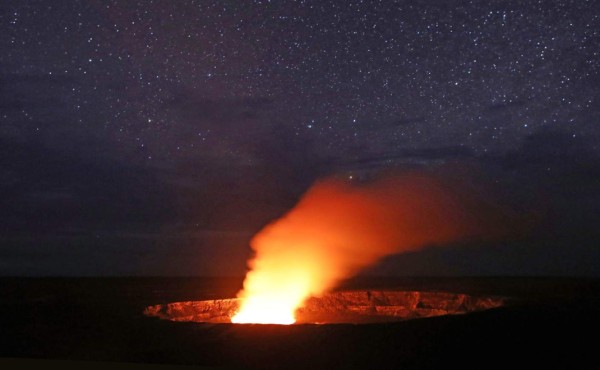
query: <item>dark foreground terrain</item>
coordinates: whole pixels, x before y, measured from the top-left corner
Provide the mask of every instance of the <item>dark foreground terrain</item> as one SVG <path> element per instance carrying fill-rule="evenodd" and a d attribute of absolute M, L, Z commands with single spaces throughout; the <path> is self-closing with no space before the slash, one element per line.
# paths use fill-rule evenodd
<path fill-rule="evenodd" d="M 234 296 L 242 279 L 170 278 L 1 278 L 0 283 L 0 357 L 122 362 L 152 364 L 178 364 L 251 368 L 395 368 L 410 369 L 433 368 L 543 368 L 588 368 L 598 363 L 598 348 L 596 339 L 600 320 L 600 279 L 514 278 L 458 278 L 366 279 L 349 282 L 343 289 L 403 289 L 497 295 L 509 298 L 507 306 L 465 315 L 434 317 L 393 323 L 277 326 L 263 325 L 202 324 L 187 322 L 173 322 L 145 316 L 141 313 L 149 305 L 180 301 L 227 298 Z"/>

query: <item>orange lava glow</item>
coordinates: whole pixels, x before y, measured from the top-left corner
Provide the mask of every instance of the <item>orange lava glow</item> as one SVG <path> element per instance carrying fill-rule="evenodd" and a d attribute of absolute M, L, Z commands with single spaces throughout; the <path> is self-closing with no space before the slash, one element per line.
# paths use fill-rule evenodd
<path fill-rule="evenodd" d="M 243 288 L 237 295 L 241 300 L 240 308 L 230 320 L 234 323 L 256 323 L 291 324 L 295 322 L 294 312 L 311 296 L 320 296 L 335 287 L 339 282 L 389 254 L 413 251 L 428 245 L 447 243 L 475 235 L 478 216 L 461 206 L 463 199 L 430 176 L 412 175 L 390 176 L 358 186 L 341 180 L 333 179 L 318 182 L 308 191 L 294 208 L 281 218 L 268 225 L 252 239 L 251 246 L 255 252 L 254 258 L 249 262 L 250 271 L 246 275 Z"/>

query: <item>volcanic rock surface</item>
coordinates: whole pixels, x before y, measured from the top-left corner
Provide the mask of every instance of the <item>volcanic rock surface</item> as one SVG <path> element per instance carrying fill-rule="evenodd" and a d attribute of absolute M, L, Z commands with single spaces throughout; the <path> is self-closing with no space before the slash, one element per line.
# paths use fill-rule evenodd
<path fill-rule="evenodd" d="M 472 296 L 458 293 L 440 292 L 405 291 L 363 291 L 354 291 L 333 292 L 320 297 L 313 297 L 306 301 L 303 307 L 296 311 L 297 323 L 317 323 L 321 324 L 332 323 L 367 323 L 406 320 L 410 319 L 446 315 L 461 314 L 494 308 L 504 305 L 505 299 L 501 297 L 490 297 Z M 239 308 L 240 298 L 227 299 L 177 302 L 150 306 L 144 310 L 144 315 L 175 321 L 184 321 L 214 323 L 230 323 L 230 319 Z"/>

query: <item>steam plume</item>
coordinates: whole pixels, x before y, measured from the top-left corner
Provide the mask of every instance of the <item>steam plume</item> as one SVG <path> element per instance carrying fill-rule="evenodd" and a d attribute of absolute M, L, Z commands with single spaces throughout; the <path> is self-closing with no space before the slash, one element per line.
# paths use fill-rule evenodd
<path fill-rule="evenodd" d="M 387 176 L 359 186 L 340 179 L 321 180 L 311 187 L 295 207 L 282 217 L 267 226 L 255 236 L 251 242 L 255 255 L 248 265 L 251 269 L 246 276 L 243 289 L 238 295 L 244 303 L 232 322 L 269 322 L 294 323 L 293 312 L 310 296 L 318 296 L 333 288 L 341 280 L 348 277 L 389 254 L 412 251 L 433 244 L 442 244 L 475 237 L 490 233 L 488 216 L 493 214 L 488 206 L 478 203 L 477 199 L 460 190 L 446 188 L 441 181 L 430 175 L 412 173 L 403 175 Z"/>

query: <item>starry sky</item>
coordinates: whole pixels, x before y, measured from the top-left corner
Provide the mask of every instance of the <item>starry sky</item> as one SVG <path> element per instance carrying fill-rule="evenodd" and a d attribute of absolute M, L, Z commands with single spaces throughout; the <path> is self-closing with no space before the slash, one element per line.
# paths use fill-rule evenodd
<path fill-rule="evenodd" d="M 390 262 L 384 269 L 393 270 L 394 263 L 413 274 L 519 274 L 600 275 L 599 233 L 595 229 L 600 208 L 600 3 L 596 1 L 423 1 L 65 1 L 6 0 L 0 7 L 0 275 L 243 275 L 251 235 L 292 206 L 313 181 L 328 174 L 359 178 L 387 168 L 440 166 L 450 162 L 477 169 L 478 177 L 497 184 L 508 203 L 540 209 L 551 215 L 531 241 L 484 249 L 472 246 L 442 252 L 436 249 Z"/>

